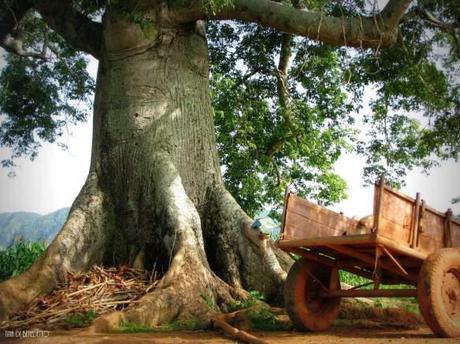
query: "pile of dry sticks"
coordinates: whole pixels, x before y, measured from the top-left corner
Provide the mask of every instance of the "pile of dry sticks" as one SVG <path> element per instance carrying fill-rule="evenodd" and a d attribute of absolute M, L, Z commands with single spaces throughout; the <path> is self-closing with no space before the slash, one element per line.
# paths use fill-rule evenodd
<path fill-rule="evenodd" d="M 48 295 L 40 296 L 25 308 L 15 314 L 7 321 L 0 324 L 0 330 L 6 329 L 31 328 L 50 329 L 64 327 L 69 327 L 69 319 L 76 315 L 94 314 L 98 316 L 111 311 L 124 309 L 129 305 L 136 302 L 142 296 L 155 287 L 158 275 L 154 272 L 148 273 L 143 270 L 136 270 L 128 267 L 106 268 L 95 266 L 85 273 L 68 273 L 66 280 L 61 286 Z"/>

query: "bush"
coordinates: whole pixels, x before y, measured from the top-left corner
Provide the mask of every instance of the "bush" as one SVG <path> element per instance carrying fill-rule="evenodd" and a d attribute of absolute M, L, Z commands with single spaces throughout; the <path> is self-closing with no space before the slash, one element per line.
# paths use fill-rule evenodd
<path fill-rule="evenodd" d="M 39 242 L 29 242 L 20 240 L 4 250 L 0 250 L 0 282 L 16 276 L 27 270 L 32 264 L 46 249 L 46 244 Z"/>
<path fill-rule="evenodd" d="M 65 318 L 65 321 L 68 326 L 77 328 L 81 327 L 85 327 L 91 325 L 92 321 L 96 318 L 97 314 L 93 311 L 91 310 L 84 313 L 75 313 L 70 315 Z"/>

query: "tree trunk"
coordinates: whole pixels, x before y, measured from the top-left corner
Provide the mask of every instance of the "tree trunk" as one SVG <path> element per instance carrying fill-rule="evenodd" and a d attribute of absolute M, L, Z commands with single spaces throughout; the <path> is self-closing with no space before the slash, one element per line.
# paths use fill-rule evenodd
<path fill-rule="evenodd" d="M 204 25 L 200 23 L 175 27 L 154 10 L 146 13 L 157 24 L 142 31 L 139 25 L 124 19 L 125 15 L 112 10 L 104 15 L 104 44 L 99 65 L 94 111 L 93 146 L 89 178 L 75 202 L 65 225 L 42 259 L 23 275 L 0 284 L 0 314 L 3 318 L 38 295 L 54 288 L 68 270 L 84 270 L 96 263 L 107 265 L 132 264 L 150 269 L 155 266 L 164 275 L 157 287 L 143 298 L 139 306 L 125 313 L 122 317 L 149 326 L 176 320 L 197 320 L 206 324 L 210 314 L 209 299 L 222 310 L 235 299 L 244 295 L 243 289 L 257 289 L 270 299 L 279 297 L 290 260 L 273 247 L 272 243 L 250 227 L 251 220 L 224 188 L 217 153 L 212 110 L 209 93 L 207 50 Z"/>

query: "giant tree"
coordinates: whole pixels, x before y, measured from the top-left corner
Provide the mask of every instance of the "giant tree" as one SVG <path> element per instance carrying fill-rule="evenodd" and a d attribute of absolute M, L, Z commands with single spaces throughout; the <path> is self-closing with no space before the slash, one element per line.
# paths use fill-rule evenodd
<path fill-rule="evenodd" d="M 285 151 L 297 146 L 304 147 L 293 155 L 305 155 L 318 144 L 315 123 L 330 113 L 329 102 L 336 102 L 335 110 L 351 111 L 342 100 L 344 90 L 310 83 L 301 66 L 300 61 L 328 75 L 328 68 L 341 69 L 337 65 L 317 64 L 309 59 L 309 52 L 338 56 L 333 47 L 356 47 L 355 52 L 348 56 L 350 62 L 346 84 L 355 85 L 378 82 L 397 74 L 405 81 L 400 68 L 380 75 L 373 58 L 401 40 L 400 21 L 411 23 L 429 22 L 432 32 L 443 32 L 452 46 L 458 43 L 458 14 L 454 3 L 447 14 L 428 1 L 424 5 L 427 11 L 410 10 L 410 0 L 390 0 L 381 11 L 360 2 L 353 4 L 318 1 L 223 0 L 191 1 L 136 1 L 4 0 L 0 6 L 0 43 L 11 55 L 2 78 L 2 113 L 8 116 L 2 127 L 2 143 L 14 147 L 16 154 L 35 154 L 38 138 L 53 140 L 66 120 L 78 120 L 85 116 L 76 103 L 84 101 L 94 85 L 87 79 L 82 52 L 99 60 L 94 103 L 93 142 L 90 172 L 61 231 L 42 257 L 25 273 L 0 285 L 0 315 L 3 319 L 36 296 L 54 289 L 69 270 L 85 270 L 93 264 L 137 264 L 162 271 L 160 284 L 125 315 L 128 319 L 151 325 L 194 317 L 206 321 L 210 299 L 222 310 L 249 289 L 257 289 L 270 298 L 279 296 L 290 260 L 265 237 L 251 228 L 251 220 L 225 186 L 218 155 L 214 122 L 218 123 L 219 145 L 226 147 L 223 162 L 227 169 L 227 183 L 234 193 L 238 193 L 238 182 L 232 179 L 232 173 L 248 164 L 235 164 L 231 154 L 250 152 L 253 145 L 249 139 L 232 153 L 225 137 L 239 134 L 219 119 L 254 113 L 253 119 L 274 127 L 277 132 L 260 134 L 266 141 L 258 143 L 260 154 L 240 155 L 247 161 L 252 158 L 263 166 L 272 166 L 273 174 L 270 183 L 280 185 L 286 168 L 280 172 L 279 165 L 290 167 L 298 174 L 305 173 Z M 213 41 L 211 59 L 225 61 L 224 48 L 233 49 L 236 43 L 224 35 L 240 26 L 247 32 L 258 34 L 258 43 L 266 34 L 274 49 L 269 54 L 278 61 L 275 73 L 251 89 L 266 92 L 274 81 L 277 104 L 243 99 L 251 104 L 251 109 L 225 103 L 256 76 L 264 75 L 266 65 L 257 63 L 248 68 L 236 62 L 233 67 L 212 69 L 214 104 L 219 109 L 215 119 L 210 95 L 207 32 Z M 459 151 L 454 129 L 448 142 L 433 129 L 425 139 L 435 147 L 450 147 L 452 155 Z M 456 119 L 455 98 L 447 88 L 439 127 Z M 342 138 L 340 131 L 330 130 L 325 133 L 324 150 Z M 323 101 L 301 102 L 305 95 L 326 94 L 333 91 L 335 96 Z M 290 64 L 294 59 L 300 83 L 289 85 Z M 387 102 L 398 99 L 403 90 L 382 90 Z M 310 115 L 309 128 L 297 115 Z M 337 183 L 335 178 L 325 174 L 326 185 Z M 315 163 L 320 167 L 327 157 L 318 155 Z M 332 116 L 329 124 L 332 129 L 340 123 Z M 336 160 L 341 147 L 330 151 Z M 392 56 L 388 56 L 386 68 L 391 69 Z M 232 69 L 241 71 L 229 80 Z M 263 44 L 253 51 L 263 54 Z M 268 113 L 264 121 L 255 114 Z M 255 170 L 252 175 L 259 179 L 261 172 Z M 293 57 L 293 49 L 304 52 Z M 408 35 L 418 31 L 409 27 Z"/>

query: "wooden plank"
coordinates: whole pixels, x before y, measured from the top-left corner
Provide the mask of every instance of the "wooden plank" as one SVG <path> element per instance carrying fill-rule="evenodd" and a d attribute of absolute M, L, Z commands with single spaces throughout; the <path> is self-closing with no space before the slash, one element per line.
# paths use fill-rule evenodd
<path fill-rule="evenodd" d="M 283 228 L 284 238 L 295 239 L 340 235 L 346 234 L 355 229 L 357 225 L 357 221 L 349 218 L 296 196 L 291 194 L 289 197 L 286 212 L 285 220 Z"/>
<path fill-rule="evenodd" d="M 390 259 L 398 268 L 404 275 L 408 275 L 408 273 L 394 257 L 383 245 L 379 245 L 378 247 L 380 247 L 383 251 Z"/>
<path fill-rule="evenodd" d="M 288 249 L 292 247 L 304 247 L 309 248 L 322 246 L 337 245 L 376 245 L 376 236 L 374 233 L 370 233 L 370 234 L 338 236 L 320 237 L 313 238 L 295 239 L 288 239 L 282 240 L 277 243 L 278 247 L 282 249 Z"/>
<path fill-rule="evenodd" d="M 420 222 L 420 208 L 421 202 L 420 193 L 418 192 L 417 191 L 416 196 L 415 207 L 413 213 L 410 236 L 409 242 L 411 247 L 416 247 L 418 242 L 419 220 Z"/>
<path fill-rule="evenodd" d="M 383 175 L 380 179 L 379 183 L 375 185 L 374 192 L 374 227 L 375 225 L 374 231 L 378 234 L 380 230 L 382 213 L 383 199 L 385 192 L 384 193 L 385 187 L 385 181 Z"/>
<path fill-rule="evenodd" d="M 288 252 L 291 252 L 302 256 L 308 259 L 335 269 L 340 267 L 339 266 L 337 261 L 307 250 L 300 248 L 289 248 Z M 354 274 L 368 279 L 372 279 L 372 275 L 371 273 L 360 268 L 351 267 L 351 266 L 349 267 L 344 267 L 343 270 L 347 271 Z"/>
<path fill-rule="evenodd" d="M 396 223 L 390 220 L 383 216 L 381 216 L 380 225 L 379 224 L 380 229 L 379 234 L 381 236 L 386 237 L 394 241 L 403 246 L 410 247 L 410 221 L 411 221 L 410 217 L 406 217 L 407 222 L 403 224 L 404 223 Z"/>
<path fill-rule="evenodd" d="M 364 267 L 369 267 L 373 268 L 374 264 L 367 263 L 360 260 L 354 259 L 337 259 L 337 264 L 340 268 L 347 267 L 353 267 L 357 266 Z M 398 257 L 398 262 L 405 268 L 420 268 L 423 261 L 409 257 Z M 390 264 L 392 262 L 390 258 L 381 257 L 382 262 Z"/>
<path fill-rule="evenodd" d="M 423 233 L 424 229 L 425 223 L 424 224 L 425 218 L 426 204 L 424 200 L 422 200 L 421 203 L 421 208 L 419 213 L 418 222 L 418 226 L 416 234 L 417 234 L 416 238 L 415 239 L 415 247 L 419 247 L 420 243 L 420 234 Z"/>
<path fill-rule="evenodd" d="M 364 278 L 371 280 L 373 279 L 373 274 L 370 272 L 363 269 L 351 267 L 344 267 L 340 269 L 351 273 Z"/>
<path fill-rule="evenodd" d="M 280 236 L 281 240 L 284 236 L 285 221 L 287 213 L 288 205 L 290 197 L 292 194 L 293 193 L 289 192 L 289 187 L 290 186 L 286 187 L 284 198 L 284 203 L 282 219 L 280 234 Z"/>
<path fill-rule="evenodd" d="M 426 253 L 421 251 L 418 249 L 414 249 L 409 247 L 405 245 L 402 245 L 395 241 L 382 236 L 377 236 L 376 241 L 379 244 L 383 244 L 386 248 L 399 254 L 414 258 L 416 258 L 422 260 L 426 259 L 427 255 Z"/>
<path fill-rule="evenodd" d="M 452 229 L 452 239 L 453 247 L 459 247 L 460 249 L 460 224 L 453 220 L 451 223 Z"/>
<path fill-rule="evenodd" d="M 414 208 L 414 204 L 407 200 L 385 190 L 383 197 L 381 210 L 380 214 L 379 235 L 387 237 L 401 244 L 410 245 L 410 232 L 413 227 L 413 222 L 414 218 L 413 214 Z"/>
<path fill-rule="evenodd" d="M 335 261 L 331 259 L 312 252 L 310 252 L 301 248 L 292 248 L 288 251 L 299 255 L 300 255 L 307 258 L 308 259 L 333 268 L 337 268 L 337 265 Z"/>
<path fill-rule="evenodd" d="M 409 203 L 415 203 L 415 199 L 397 190 L 392 188 L 388 185 L 386 184 L 384 188 L 385 189 L 385 193 L 389 194 Z"/>
<path fill-rule="evenodd" d="M 448 209 L 444 221 L 444 246 L 450 248 L 453 246 L 452 235 L 452 229 L 451 222 L 453 214 L 451 209 Z"/>
<path fill-rule="evenodd" d="M 445 223 L 444 216 L 442 216 L 437 212 L 433 212 L 429 207 L 425 207 L 423 218 L 423 223 L 422 232 L 419 233 L 419 241 L 418 250 L 423 253 L 427 255 L 435 251 L 440 248 L 444 247 L 444 229 Z"/>
<path fill-rule="evenodd" d="M 375 260 L 375 258 L 368 255 L 362 253 L 348 246 L 342 245 L 329 245 L 329 247 L 339 252 L 361 260 L 367 263 L 373 263 Z M 400 276 L 412 282 L 417 281 L 417 276 L 413 276 L 412 274 L 405 273 L 400 270 L 394 266 L 390 264 L 381 262 L 381 266 L 382 268 Z"/>
<path fill-rule="evenodd" d="M 292 211 L 287 213 L 285 228 L 285 238 L 294 238 L 298 239 L 307 238 L 311 238 L 327 236 L 342 235 L 343 232 L 337 230 L 317 221 Z"/>
<path fill-rule="evenodd" d="M 320 292 L 320 296 L 324 298 L 349 297 L 417 297 L 417 290 L 415 289 L 361 289 L 354 289 L 352 290 L 336 290 L 324 291 Z"/>

